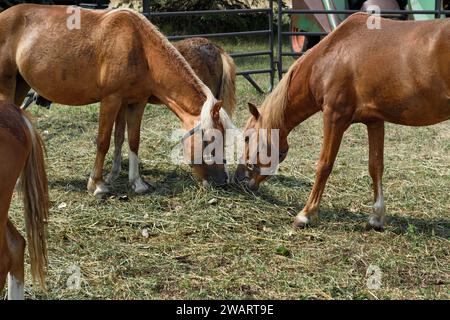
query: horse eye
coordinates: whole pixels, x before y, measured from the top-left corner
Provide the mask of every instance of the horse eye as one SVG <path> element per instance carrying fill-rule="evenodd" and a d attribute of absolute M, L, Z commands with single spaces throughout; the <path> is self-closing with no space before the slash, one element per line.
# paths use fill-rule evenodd
<path fill-rule="evenodd" d="M 245 143 L 247 143 L 248 145 L 249 141 L 249 136 L 246 136 L 245 139 Z"/>

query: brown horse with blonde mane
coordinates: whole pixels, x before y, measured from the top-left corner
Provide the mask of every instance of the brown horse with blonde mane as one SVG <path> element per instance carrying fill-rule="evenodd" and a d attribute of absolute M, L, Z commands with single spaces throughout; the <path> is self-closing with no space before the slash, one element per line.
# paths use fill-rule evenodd
<path fill-rule="evenodd" d="M 172 43 L 186 60 L 200 79 L 211 91 L 217 99 L 223 101 L 223 108 L 231 118 L 236 106 L 236 95 L 235 91 L 236 73 L 236 66 L 232 58 L 219 46 L 204 38 L 192 38 Z M 126 128 L 126 109 L 121 109 L 116 120 L 114 130 L 114 142 L 115 146 L 113 164 L 110 172 L 106 178 L 106 182 L 110 184 L 117 179 L 121 171 L 122 151 Z M 24 105 L 25 109 L 34 101 L 38 104 L 46 107 L 50 106 L 51 102 L 35 93 Z M 156 104 L 163 104 L 157 97 L 153 96 L 149 98 L 149 103 Z"/>
<path fill-rule="evenodd" d="M 236 73 L 236 67 L 232 58 L 219 46 L 204 38 L 191 38 L 182 41 L 174 42 L 174 46 L 186 60 L 200 79 L 211 91 L 217 99 L 223 101 L 223 108 L 231 118 L 236 106 L 236 95 L 235 91 Z M 122 146 L 124 142 L 125 131 L 126 127 L 125 110 L 120 110 L 116 120 L 114 132 L 114 140 L 115 146 L 113 164 L 111 171 L 106 178 L 106 183 L 112 183 L 119 176 L 121 169 Z M 149 103 L 156 104 L 164 104 L 157 97 L 153 96 L 149 98 Z"/>
<path fill-rule="evenodd" d="M 8 103 L 0 102 L 0 152 L 2 161 L 0 167 L 0 293 L 3 289 L 8 275 L 8 299 L 24 299 L 24 259 L 25 241 L 8 217 L 8 213 L 13 193 L 17 182 L 20 176 L 19 187 L 23 198 L 25 214 L 25 224 L 33 279 L 38 281 L 44 289 L 44 270 L 47 261 L 45 232 L 44 228 L 48 215 L 49 205 L 47 179 L 45 168 L 43 144 L 41 138 L 32 125 L 28 117 L 17 107 Z"/>
<path fill-rule="evenodd" d="M 327 179 L 331 172 L 345 131 L 354 123 L 362 123 L 367 125 L 369 141 L 369 171 L 373 181 L 375 204 L 368 224 L 375 229 L 383 229 L 385 222 L 385 207 L 382 185 L 385 122 L 410 126 L 428 126 L 450 119 L 450 19 L 416 22 L 411 21 L 403 22 L 381 19 L 381 29 L 369 29 L 366 24 L 370 15 L 359 13 L 353 15 L 315 47 L 294 63 L 272 94 L 268 96 L 260 110 L 249 104 L 252 115 L 245 129 L 279 129 L 279 160 L 283 162 L 288 150 L 287 136 L 295 127 L 319 111 L 323 111 L 323 143 L 313 188 L 305 207 L 294 220 L 294 227 L 301 227 L 314 223 L 318 218 L 319 206 Z M 268 177 L 261 174 L 262 167 L 267 166 L 258 159 L 254 165 L 247 160 L 257 156 L 246 144 L 243 161 L 248 165 L 240 164 L 236 176 L 237 180 L 250 179 L 248 186 L 252 189 L 257 189 L 262 181 Z M 269 153 L 272 145 L 269 138 L 265 145 Z"/>
<path fill-rule="evenodd" d="M 31 87 L 40 95 L 51 101 L 68 105 L 83 105 L 100 102 L 100 115 L 97 142 L 97 154 L 93 171 L 88 183 L 88 190 L 99 196 L 107 193 L 108 189 L 103 179 L 103 169 L 105 157 L 108 152 L 113 126 L 120 109 L 125 109 L 129 142 L 130 182 L 136 193 L 145 192 L 149 186 L 140 178 L 138 153 L 142 115 L 149 96 L 155 96 L 172 110 L 182 122 L 182 127 L 189 132 L 183 139 L 184 153 L 189 155 L 194 172 L 206 183 L 226 184 L 228 177 L 224 162 L 207 163 L 194 152 L 194 145 L 206 146 L 200 133 L 214 129 L 224 133 L 225 129 L 232 127 L 232 123 L 225 111 L 221 110 L 222 102 L 217 100 L 209 88 L 200 80 L 186 61 L 167 39 L 142 15 L 126 9 L 100 11 L 79 9 L 79 26 L 68 27 L 68 21 L 74 13 L 67 7 L 24 4 L 15 6 L 0 14 L 0 99 L 20 104 Z"/>

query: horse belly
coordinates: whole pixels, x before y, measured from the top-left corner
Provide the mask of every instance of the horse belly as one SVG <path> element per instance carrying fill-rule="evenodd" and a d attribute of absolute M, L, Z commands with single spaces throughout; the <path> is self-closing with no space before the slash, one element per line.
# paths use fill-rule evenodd
<path fill-rule="evenodd" d="M 94 103 L 100 101 L 100 94 L 98 90 L 95 90 L 96 86 L 89 86 L 90 79 L 85 79 L 78 77 L 73 77 L 71 81 L 51 81 L 55 78 L 46 74 L 41 77 L 35 74 L 29 77 L 25 74 L 24 77 L 25 81 L 40 95 L 53 102 L 66 105 L 84 105 Z M 40 80 L 47 76 L 47 79 L 43 81 L 39 80 L 36 81 L 36 75 Z"/>
<path fill-rule="evenodd" d="M 95 48 L 79 37 L 62 37 L 59 35 L 43 31 L 38 28 L 34 28 L 25 34 L 18 46 L 16 54 L 16 61 L 19 73 L 29 85 L 41 95 L 51 101 L 63 104 L 74 105 L 83 105 L 99 101 L 100 97 L 100 89 L 97 82 L 98 76 L 97 58 Z"/>
<path fill-rule="evenodd" d="M 58 66 L 52 67 L 51 66 L 34 68 L 32 67 L 24 67 L 20 68 L 20 73 L 26 82 L 38 93 L 49 100 L 57 103 L 71 105 L 82 105 L 97 102 L 100 98 L 100 91 L 98 87 L 95 74 L 84 67 L 79 70 L 74 70 L 72 65 L 62 63 Z M 27 65 L 30 66 L 40 64 L 31 57 L 24 62 L 21 66 Z M 76 62 L 71 62 L 76 65 Z"/>
<path fill-rule="evenodd" d="M 443 97 L 436 98 L 416 96 L 406 100 L 403 103 L 395 105 L 383 105 L 376 108 L 377 118 L 396 124 L 411 126 L 424 126 L 433 125 L 450 119 L 450 100 Z"/>

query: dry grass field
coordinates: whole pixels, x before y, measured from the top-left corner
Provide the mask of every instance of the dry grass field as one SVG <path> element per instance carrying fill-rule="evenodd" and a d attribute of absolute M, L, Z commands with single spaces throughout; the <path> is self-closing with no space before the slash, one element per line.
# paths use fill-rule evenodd
<path fill-rule="evenodd" d="M 143 176 L 154 186 L 149 194 L 138 196 L 133 194 L 127 184 L 127 155 L 124 156 L 122 175 L 113 189 L 115 196 L 102 203 L 86 191 L 86 184 L 95 156 L 94 142 L 97 128 L 98 105 L 74 107 L 55 105 L 49 110 L 31 107 L 37 125 L 45 140 L 48 153 L 48 172 L 52 205 L 48 228 L 49 264 L 47 280 L 49 291 L 43 292 L 31 284 L 28 264 L 26 298 L 33 299 L 432 299 L 450 299 L 450 122 L 422 129 L 387 125 L 386 138 L 384 187 L 389 218 L 385 232 L 366 231 L 365 226 L 372 204 L 371 180 L 367 170 L 368 156 L 367 134 L 364 125 L 355 125 L 347 132 L 324 196 L 318 226 L 294 232 L 290 226 L 294 215 L 300 211 L 311 189 L 322 138 L 321 114 L 316 115 L 298 127 L 289 139 L 291 147 L 287 160 L 281 165 L 280 172 L 255 193 L 251 193 L 236 185 L 220 189 L 205 189 L 195 181 L 188 166 L 178 166 L 171 163 L 169 156 L 173 143 L 170 139 L 171 132 L 180 125 L 176 117 L 164 106 L 148 106 L 143 122 L 141 152 Z M 263 98 L 240 76 L 237 86 L 239 104 L 235 119 L 237 126 L 242 127 L 248 116 L 247 101 L 260 103 Z M 229 51 L 261 50 L 264 44 L 235 41 L 224 45 Z M 381 272 L 381 288 L 374 289 L 367 286 L 369 265 L 377 266 Z M 23 230 L 22 203 L 15 197 L 10 211 L 13 221 Z M 263 58 L 236 60 L 240 68 L 251 69 L 267 66 Z M 69 285 L 78 267 L 81 275 L 81 286 L 77 289 Z M 266 76 L 258 76 L 258 81 L 267 84 Z M 111 154 L 106 164 L 108 170 L 111 165 Z"/>

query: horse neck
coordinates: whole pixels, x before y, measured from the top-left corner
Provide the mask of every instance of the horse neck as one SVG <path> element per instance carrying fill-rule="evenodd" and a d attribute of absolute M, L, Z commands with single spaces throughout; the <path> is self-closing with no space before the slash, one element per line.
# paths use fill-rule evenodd
<path fill-rule="evenodd" d="M 286 101 L 284 106 L 277 101 L 274 101 L 275 103 L 267 105 L 267 109 L 265 108 L 261 114 L 262 122 L 267 129 L 279 129 L 280 142 L 283 144 L 287 144 L 287 137 L 293 129 L 316 113 L 320 110 L 315 101 L 310 93 L 309 82 L 309 78 L 306 66 L 297 65 L 296 69 L 289 72 L 285 77 L 290 77 L 285 93 L 286 97 Z M 281 112 L 270 112 L 270 108 L 282 108 Z"/>
<path fill-rule="evenodd" d="M 311 97 L 310 92 L 299 92 L 293 88 L 292 90 L 295 95 L 292 100 L 287 104 L 284 115 L 285 123 L 285 130 L 287 135 L 295 128 L 303 122 L 315 114 L 320 111 L 320 107 L 318 107 L 315 101 Z"/>
<path fill-rule="evenodd" d="M 182 57 L 176 52 L 172 52 L 172 47 L 169 46 L 167 51 L 163 46 L 155 50 L 154 43 L 152 49 L 146 48 L 147 59 L 150 71 L 150 80 L 152 84 L 152 94 L 158 98 L 173 111 L 184 124 L 186 128 L 190 128 L 199 120 L 203 106 L 207 100 L 212 94 L 209 90 L 198 78 Z"/>

